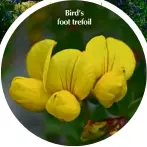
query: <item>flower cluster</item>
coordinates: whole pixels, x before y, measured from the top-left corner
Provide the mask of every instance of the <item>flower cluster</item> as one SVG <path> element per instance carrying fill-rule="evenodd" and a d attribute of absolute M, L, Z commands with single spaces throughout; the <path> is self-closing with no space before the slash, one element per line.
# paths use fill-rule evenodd
<path fill-rule="evenodd" d="M 14 9 L 16 12 L 21 14 L 22 13 L 32 6 L 38 2 L 30 1 L 25 2 L 19 3 L 15 5 Z"/>
<path fill-rule="evenodd" d="M 26 60 L 27 70 L 30 78 L 22 77 L 15 77 L 12 81 L 9 91 L 11 98 L 16 102 L 25 108 L 31 111 L 43 111 L 45 110 L 52 115 L 57 118 L 68 122 L 74 120 L 79 116 L 81 109 L 81 104 L 83 100 L 87 98 L 90 93 L 93 93 L 100 104 L 107 108 L 111 107 L 114 103 L 119 101 L 126 95 L 127 89 L 127 81 L 133 74 L 135 67 L 136 63 L 134 55 L 131 49 L 123 42 L 119 40 L 110 37 L 106 38 L 102 36 L 97 36 L 91 39 L 87 44 L 84 51 L 80 51 L 76 49 L 65 49 L 59 52 L 52 56 L 52 51 L 56 45 L 56 41 L 48 39 L 43 40 L 33 45 L 28 54 Z"/>

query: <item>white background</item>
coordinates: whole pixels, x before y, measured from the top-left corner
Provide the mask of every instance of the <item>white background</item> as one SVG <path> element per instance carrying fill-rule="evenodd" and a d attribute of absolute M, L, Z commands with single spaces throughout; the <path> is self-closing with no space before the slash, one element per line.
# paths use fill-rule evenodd
<path fill-rule="evenodd" d="M 0 146 L 31 147 L 39 147 L 58 146 L 56 145 L 51 143 L 43 140 L 38 137 L 34 135 L 21 125 L 19 121 L 14 116 L 6 102 L 4 94 L 3 95 L 2 85 L 0 85 Z M 145 91 L 144 97 L 138 110 L 131 120 L 129 122 L 124 128 L 114 135 L 103 141 L 90 145 L 91 146 L 108 147 L 106 146 L 117 147 L 137 147 L 141 146 L 143 147 L 147 146 L 147 91 Z M 45 0 L 35 5 L 35 6 L 29 9 L 18 18 L 12 25 L 4 37 L 1 44 L 0 49 L 0 63 L 2 60 L 2 58 L 4 50 L 8 41 L 12 34 L 21 22 L 28 16 L 35 11 L 44 6 L 45 6 L 50 3 L 56 2 L 62 0 Z M 102 0 L 86 0 L 84 1 L 89 1 L 100 4 L 116 13 L 126 21 L 134 31 L 140 41 L 141 44 L 144 50 L 145 56 L 147 59 L 147 45 L 145 40 L 141 32 L 132 20 L 125 14 L 120 10 L 114 6 Z M 103 1 L 102 3 L 100 2 Z"/>

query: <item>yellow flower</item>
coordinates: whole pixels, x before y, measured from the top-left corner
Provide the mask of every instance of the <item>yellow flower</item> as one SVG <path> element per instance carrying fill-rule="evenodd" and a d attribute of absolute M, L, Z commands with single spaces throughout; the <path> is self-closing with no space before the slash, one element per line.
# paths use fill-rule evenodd
<path fill-rule="evenodd" d="M 94 85 L 93 92 L 98 100 L 103 106 L 107 108 L 111 107 L 114 102 L 117 102 L 121 100 L 125 95 L 127 91 L 127 81 L 132 75 L 134 71 L 136 63 L 134 55 L 131 49 L 123 42 L 119 40 L 109 37 L 110 38 L 106 38 L 103 36 L 99 36 L 92 38 L 87 44 L 86 48 L 86 52 L 87 52 L 93 56 L 93 58 L 92 58 L 95 63 L 95 72 L 97 76 L 97 80 Z"/>
<path fill-rule="evenodd" d="M 77 118 L 80 113 L 80 102 L 87 97 L 92 90 L 101 104 L 106 107 L 110 107 L 113 103 L 118 101 L 123 98 L 127 91 L 127 86 L 126 82 L 131 76 L 135 67 L 135 60 L 133 55 L 129 47 L 122 42 L 115 39 L 109 38 L 105 39 L 104 35 L 92 38 L 86 45 L 86 50 L 82 52 L 76 49 L 65 49 L 59 52 L 52 56 L 52 51 L 56 43 L 54 40 L 46 39 L 39 42 L 32 46 L 27 56 L 26 62 L 28 74 L 29 74 L 30 78 L 19 77 L 15 77 L 12 81 L 9 92 L 12 99 L 25 108 L 31 111 L 42 111 L 46 109 L 48 113 L 59 119 L 66 121 L 71 121 Z M 114 46 L 117 45 L 117 48 Z"/>
<path fill-rule="evenodd" d="M 38 2 L 30 1 L 25 2 L 19 3 L 14 6 L 15 11 L 17 12 L 21 12 L 22 13 L 32 6 Z"/>
<path fill-rule="evenodd" d="M 48 101 L 46 105 L 46 109 L 49 113 L 58 118 L 67 121 L 71 121 L 75 119 L 80 113 L 80 102 L 77 102 L 86 98 L 91 91 L 92 88 L 95 81 L 94 70 L 93 65 L 89 60 L 89 56 L 84 52 L 80 52 L 79 50 L 73 49 L 66 49 L 59 52 L 52 57 L 51 60 L 46 59 L 46 61 L 44 67 L 43 80 L 44 86 L 50 95 L 52 95 Z M 55 101 L 54 100 L 54 95 L 56 96 Z"/>

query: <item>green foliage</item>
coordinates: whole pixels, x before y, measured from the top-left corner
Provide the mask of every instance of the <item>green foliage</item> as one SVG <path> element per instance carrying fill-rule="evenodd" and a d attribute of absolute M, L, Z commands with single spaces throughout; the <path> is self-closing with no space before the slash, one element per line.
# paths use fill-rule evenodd
<path fill-rule="evenodd" d="M 128 107 L 128 113 L 129 111 L 128 118 L 131 118 L 134 114 L 138 108 L 141 102 L 142 98 L 138 98 L 140 99 L 137 99 L 131 103 Z"/>
<path fill-rule="evenodd" d="M 31 2 L 27 1 L 27 3 L 22 3 L 26 1 L 27 0 L 0 0 L 0 42 L 1 42 L 4 36 L 8 29 L 11 25 L 17 18 L 20 14 L 21 14 L 27 9 L 36 3 L 39 0 L 34 0 L 36 1 L 31 0 Z M 11 61 L 10 59 L 12 58 L 11 55 L 12 50 L 10 49 L 12 48 L 8 47 L 7 48 L 4 53 L 5 58 L 4 59 L 3 63 L 2 64 L 2 78 L 3 76 L 6 72 L 7 72 L 9 68 L 9 64 L 8 60 Z"/>
<path fill-rule="evenodd" d="M 21 13 L 23 13 L 23 12 L 34 4 L 35 4 L 37 0 L 33 1 L 35 2 L 31 1 L 32 2 L 27 1 L 27 3 L 22 3 L 25 1 L 23 0 L 1 0 L 0 3 L 0 43 L 2 39 L 6 32 L 10 26 Z"/>
<path fill-rule="evenodd" d="M 133 20 L 138 26 L 143 33 L 146 39 L 147 39 L 147 1 L 145 0 L 105 0 L 113 4 L 118 7 L 130 16 Z"/>
<path fill-rule="evenodd" d="M 60 143 L 60 144 L 69 145 L 79 145 L 84 144 L 80 139 L 81 134 L 85 125 L 87 121 L 87 119 L 85 117 L 84 109 L 85 109 L 83 105 L 82 108 L 80 116 L 78 118 L 71 122 L 64 122 L 57 119 L 50 115 L 51 114 L 46 113 L 45 118 L 45 130 L 46 134 L 45 139 L 49 141 L 54 142 L 56 143 L 59 137 L 65 138 L 65 141 Z"/>
<path fill-rule="evenodd" d="M 14 11 L 13 13 L 14 5 L 12 3 L 5 1 L 1 1 L 0 4 L 0 41 L 1 41 L 4 35 L 9 27 L 13 22 L 14 20 L 13 15 Z"/>

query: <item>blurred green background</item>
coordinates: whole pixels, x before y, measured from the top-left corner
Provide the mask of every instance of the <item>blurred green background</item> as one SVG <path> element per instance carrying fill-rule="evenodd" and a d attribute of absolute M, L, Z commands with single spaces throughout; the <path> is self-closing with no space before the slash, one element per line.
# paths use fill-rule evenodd
<path fill-rule="evenodd" d="M 114 120 L 118 117 L 123 117 L 125 121 L 129 121 L 134 114 L 138 107 L 140 103 L 144 93 L 146 82 L 146 66 L 144 54 L 141 46 L 137 38 L 134 33 L 128 25 L 118 16 L 109 10 L 95 4 L 86 2 L 76 1 L 69 1 L 67 2 L 56 3 L 45 7 L 37 11 L 26 19 L 16 30 L 9 41 L 4 54 L 2 66 L 2 82 L 4 93 L 6 97 L 8 103 L 12 111 L 19 121 L 29 130 L 33 133 L 42 138 L 47 140 L 58 144 L 69 145 L 81 145 L 93 143 L 104 139 L 108 137 L 109 133 L 108 131 L 102 136 L 86 141 L 82 141 L 80 138 L 83 131 L 84 126 L 86 125 L 88 120 L 99 122 L 103 121 L 108 118 Z M 128 90 L 127 94 L 122 101 L 113 105 L 110 109 L 106 109 L 103 107 L 91 96 L 85 100 L 84 105 L 82 105 L 82 111 L 79 117 L 75 120 L 69 123 L 61 122 L 55 118 L 45 112 L 43 113 L 35 113 L 29 112 L 13 102 L 10 97 L 8 93 L 9 86 L 11 81 L 14 76 L 27 76 L 25 61 L 26 55 L 33 44 L 43 39 L 48 38 L 56 40 L 58 44 L 55 48 L 53 54 L 57 52 L 66 48 L 73 48 L 81 50 L 84 50 L 86 43 L 93 37 L 99 35 L 103 35 L 106 37 L 113 37 L 119 39 L 123 41 L 129 45 L 133 51 L 136 58 L 137 63 L 135 71 L 133 76 L 128 82 Z M 57 18 L 66 19 L 64 15 L 65 9 L 70 9 L 74 10 L 79 9 L 83 10 L 85 13 L 84 18 L 92 18 L 92 26 L 57 26 Z M 81 17 L 77 17 L 80 19 Z"/>

